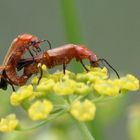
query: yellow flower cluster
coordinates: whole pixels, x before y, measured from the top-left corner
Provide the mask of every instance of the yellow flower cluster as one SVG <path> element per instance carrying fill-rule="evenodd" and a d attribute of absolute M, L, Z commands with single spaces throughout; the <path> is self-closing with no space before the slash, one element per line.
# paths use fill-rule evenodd
<path fill-rule="evenodd" d="M 139 80 L 135 77 L 132 75 L 129 74 L 127 75 L 126 76 L 119 79 L 111 80 L 110 79 L 104 80 L 98 80 L 93 84 L 92 85 L 93 87 L 97 92 L 98 93 L 102 95 L 116 96 L 117 95 L 122 91 L 135 91 L 139 89 Z"/>
<path fill-rule="evenodd" d="M 28 110 L 29 115 L 31 119 L 35 121 L 36 120 L 41 120 L 46 119 L 52 110 L 53 108 L 53 106 L 51 102 L 47 100 L 39 101 L 39 100 L 35 102 L 30 106 L 30 108 Z"/>
<path fill-rule="evenodd" d="M 19 88 L 17 92 L 13 92 L 10 98 L 11 103 L 12 105 L 16 106 L 22 103 L 24 100 L 33 98 L 33 86 L 31 85 L 27 85 L 29 86 L 23 86 L 20 88 Z"/>
<path fill-rule="evenodd" d="M 90 92 L 88 91 L 91 91 L 91 88 L 89 86 L 82 82 L 77 82 L 76 80 L 76 76 L 75 74 L 68 71 L 66 71 L 66 75 L 65 76 L 62 72 L 54 73 L 56 74 L 46 76 L 42 78 L 39 84 L 39 85 L 36 86 L 36 92 L 35 96 L 42 96 L 50 93 L 54 93 L 58 95 L 70 95 L 76 93 L 74 94 L 79 94 L 84 95 Z M 32 82 L 33 84 L 37 84 L 37 80 L 38 80 L 36 76 L 35 78 L 33 78 Z"/>
<path fill-rule="evenodd" d="M 134 76 L 129 74 L 124 77 L 122 77 L 119 79 L 110 79 L 108 75 L 108 72 L 106 68 L 87 68 L 91 70 L 88 72 L 84 72 L 76 74 L 66 70 L 66 74 L 64 76 L 63 72 L 57 72 L 53 74 L 49 74 L 47 70 L 46 66 L 43 65 L 42 68 L 45 72 L 42 77 L 39 84 L 38 83 L 38 78 L 37 76 L 32 79 L 32 85 L 27 85 L 20 88 L 17 92 L 13 92 L 11 96 L 11 104 L 15 106 L 18 105 L 25 103 L 25 105 L 27 100 L 29 103 L 25 109 L 26 109 L 30 118 L 35 121 L 36 120 L 41 120 L 49 118 L 50 114 L 54 115 L 53 114 L 57 109 L 60 110 L 65 109 L 70 112 L 73 117 L 80 121 L 89 121 L 94 119 L 96 110 L 95 104 L 93 102 L 94 99 L 100 97 L 100 95 L 109 96 L 116 96 L 120 94 L 122 94 L 127 91 L 134 91 L 139 89 L 139 80 L 135 77 Z M 62 102 L 58 104 L 59 99 L 63 100 L 62 101 Z"/>
<path fill-rule="evenodd" d="M 97 93 L 104 95 L 107 95 L 114 96 L 118 94 L 120 90 L 119 86 L 118 86 L 111 80 L 100 80 L 96 81 L 93 85 L 92 83 L 93 88 L 97 91 Z"/>
<path fill-rule="evenodd" d="M 66 95 L 75 94 L 73 93 L 78 94 L 84 95 L 90 92 L 88 91 L 91 91 L 91 87 L 83 82 L 82 80 L 80 83 L 78 79 L 77 81 L 77 75 L 68 71 L 66 71 L 66 75 L 65 75 L 61 72 L 56 73 L 52 75 L 48 75 L 48 76 L 42 78 L 39 85 L 37 85 L 36 89 L 38 93 L 41 92 L 46 94 L 47 93 L 48 93 L 52 92 L 57 94 L 58 95 Z M 37 80 L 37 78 L 35 77 L 32 82 L 33 83 L 35 84 Z"/>
<path fill-rule="evenodd" d="M 55 84 L 54 80 L 45 78 L 42 78 L 39 85 L 37 85 L 36 89 L 37 91 L 35 95 L 38 96 L 46 95 L 47 94 L 51 93 Z"/>
<path fill-rule="evenodd" d="M 120 85 L 121 89 L 133 91 L 135 91 L 139 89 L 139 80 L 137 78 L 130 74 L 129 74 L 127 75 L 125 76 L 127 77 L 122 77 L 120 80 Z"/>
<path fill-rule="evenodd" d="M 0 131 L 3 132 L 10 132 L 14 130 L 18 127 L 19 123 L 20 122 L 16 119 L 16 115 L 15 114 L 11 114 L 9 115 L 5 118 L 1 118 L 0 123 Z"/>
<path fill-rule="evenodd" d="M 93 120 L 95 116 L 96 108 L 95 104 L 89 100 L 85 100 L 84 102 L 76 101 L 73 103 L 72 104 L 70 108 L 70 112 L 74 118 L 75 118 L 80 121 L 88 121 Z"/>
<path fill-rule="evenodd" d="M 108 73 L 106 68 L 91 68 L 90 72 L 86 73 L 86 72 L 75 74 L 68 71 L 67 70 L 65 75 L 64 76 L 62 72 L 53 74 L 54 75 L 49 75 L 43 78 L 42 79 L 37 87 L 37 91 L 43 91 L 46 93 L 51 92 L 55 93 L 59 95 L 66 95 L 77 94 L 84 95 L 90 93 L 88 92 L 93 92 L 95 91 L 100 94 L 103 95 L 114 96 L 118 95 L 121 91 L 134 91 L 139 89 L 139 80 L 135 77 L 134 76 L 129 74 L 119 79 L 108 79 Z"/>
<path fill-rule="evenodd" d="M 88 82 L 92 83 L 99 80 L 103 79 L 107 79 L 108 77 L 108 72 L 106 67 L 102 68 L 89 68 L 90 70 L 87 74 L 87 72 L 82 73 L 78 73 L 76 76 L 76 79 L 79 81 Z"/>

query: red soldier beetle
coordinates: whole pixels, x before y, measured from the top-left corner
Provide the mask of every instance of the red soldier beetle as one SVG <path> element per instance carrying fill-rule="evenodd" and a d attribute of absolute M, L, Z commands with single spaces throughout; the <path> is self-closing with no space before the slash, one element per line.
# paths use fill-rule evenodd
<path fill-rule="evenodd" d="M 47 40 L 41 40 L 36 37 L 36 36 L 29 34 L 27 34 L 25 33 L 20 35 L 12 41 L 11 45 L 5 57 L 3 62 L 3 66 L 0 67 L 0 70 L 2 70 L 0 85 L 0 88 L 5 89 L 7 89 L 7 83 L 9 83 L 12 87 L 14 91 L 13 83 L 15 85 L 19 85 L 19 86 L 23 85 L 23 82 L 21 81 L 26 81 L 24 80 L 28 79 L 25 75 L 25 71 L 22 76 L 18 76 L 16 70 L 17 65 L 20 60 L 21 60 L 23 56 L 26 51 L 30 51 L 29 52 L 32 57 L 32 60 L 34 60 L 34 56 L 31 51 L 30 48 L 32 48 L 32 49 L 36 54 L 41 51 L 40 46 L 41 43 L 47 41 L 49 45 L 50 49 L 51 47 L 50 42 Z"/>
<path fill-rule="evenodd" d="M 38 68 L 38 63 L 44 64 L 49 68 L 51 68 L 57 65 L 63 65 L 63 70 L 65 75 L 65 73 L 66 65 L 74 58 L 77 60 L 75 61 L 79 61 L 87 72 L 89 71 L 84 64 L 82 60 L 84 59 L 88 59 L 92 67 L 99 67 L 99 62 L 105 62 L 116 74 L 118 78 L 120 78 L 118 72 L 108 63 L 106 59 L 102 58 L 103 59 L 98 59 L 98 58 L 95 53 L 90 50 L 86 47 L 82 45 L 66 44 L 66 45 L 56 48 L 46 51 L 34 57 L 34 62 L 31 58 L 27 59 L 21 59 L 17 66 L 17 70 L 21 70 L 23 67 L 27 67 L 24 69 L 27 70 L 28 75 L 31 75 L 38 72 L 40 68 Z M 41 71 L 41 75 L 38 82 L 39 82 L 42 76 L 42 72 Z"/>

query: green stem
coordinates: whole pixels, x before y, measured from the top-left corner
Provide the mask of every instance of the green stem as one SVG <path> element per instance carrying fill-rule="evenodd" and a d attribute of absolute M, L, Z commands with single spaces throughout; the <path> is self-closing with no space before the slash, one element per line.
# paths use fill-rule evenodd
<path fill-rule="evenodd" d="M 77 126 L 78 126 L 81 131 L 81 132 L 85 138 L 87 140 L 95 140 L 95 139 L 91 134 L 86 125 L 84 122 L 81 122 L 77 120 L 72 117 L 72 118 Z"/>
<path fill-rule="evenodd" d="M 120 94 L 116 96 L 110 96 L 112 97 L 108 96 L 101 96 L 92 100 L 94 103 L 103 102 L 109 101 L 115 99 L 120 98 L 124 96 L 124 94 Z"/>
<path fill-rule="evenodd" d="M 78 20 L 77 11 L 75 0 L 60 0 L 61 7 L 63 14 L 62 12 L 64 19 L 64 23 L 66 31 L 67 39 L 69 42 L 76 43 L 81 43 L 83 40 L 81 36 L 81 34 L 80 21 Z"/>
<path fill-rule="evenodd" d="M 31 104 L 28 100 L 24 100 L 21 104 L 22 108 L 26 111 L 27 111 Z"/>
<path fill-rule="evenodd" d="M 59 113 L 55 113 L 57 114 L 51 116 L 47 119 L 35 125 L 28 128 L 18 128 L 17 131 L 28 131 L 34 129 L 35 129 L 42 126 L 51 121 L 57 119 L 57 118 L 67 112 L 65 111 L 67 110 L 61 110 L 63 111 L 59 111 Z"/>
<path fill-rule="evenodd" d="M 81 25 L 78 17 L 79 17 L 77 13 L 76 1 L 74 0 L 60 0 L 60 4 L 62 11 L 64 22 L 65 29 L 66 35 L 67 38 L 66 38 L 69 43 L 83 44 L 84 42 L 83 38 L 82 37 Z M 72 69 L 76 72 L 80 71 L 80 67 L 77 67 L 77 63 L 73 63 L 75 62 L 71 63 Z"/>

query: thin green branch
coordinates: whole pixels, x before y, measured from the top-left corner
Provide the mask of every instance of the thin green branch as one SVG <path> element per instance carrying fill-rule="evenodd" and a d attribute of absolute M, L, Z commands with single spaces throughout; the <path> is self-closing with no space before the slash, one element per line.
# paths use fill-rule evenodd
<path fill-rule="evenodd" d="M 124 94 L 120 94 L 120 95 L 109 97 L 111 96 L 101 96 L 92 100 L 92 101 L 96 103 L 101 102 L 105 102 L 111 100 L 120 98 L 124 96 Z"/>
<path fill-rule="evenodd" d="M 95 140 L 95 139 L 91 134 L 86 125 L 84 122 L 81 122 L 75 119 L 70 115 L 74 122 L 79 128 L 81 130 L 81 134 L 83 134 L 83 136 L 84 136 L 86 140 Z"/>
<path fill-rule="evenodd" d="M 28 131 L 34 129 L 35 129 L 42 126 L 51 121 L 56 119 L 63 114 L 66 113 L 67 110 L 61 110 L 63 111 L 58 111 L 60 112 L 56 114 L 51 116 L 47 119 L 29 128 L 20 128 L 16 130 L 18 131 Z"/>
<path fill-rule="evenodd" d="M 80 22 L 77 15 L 77 10 L 75 0 L 60 0 L 61 7 L 63 14 L 64 19 L 64 23 L 66 31 L 67 39 L 69 42 L 76 43 L 81 43 L 83 40 L 81 36 L 81 31 Z"/>

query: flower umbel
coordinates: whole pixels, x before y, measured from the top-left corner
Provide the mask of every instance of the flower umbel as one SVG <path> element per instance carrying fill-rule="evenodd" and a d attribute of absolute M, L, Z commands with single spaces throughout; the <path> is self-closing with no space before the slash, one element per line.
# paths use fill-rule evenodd
<path fill-rule="evenodd" d="M 29 86 L 24 86 L 20 88 L 19 89 L 17 92 L 13 92 L 10 99 L 12 105 L 16 106 L 22 103 L 24 100 L 33 98 L 33 89 L 32 85 L 27 85 Z"/>
<path fill-rule="evenodd" d="M 56 83 L 54 87 L 54 92 L 59 95 L 70 95 L 74 93 L 75 88 L 75 84 L 76 84 L 74 80 L 67 79 L 63 81 L 61 81 Z"/>
<path fill-rule="evenodd" d="M 121 88 L 127 90 L 135 91 L 139 89 L 139 80 L 134 76 L 130 74 L 127 74 L 126 77 L 122 77 L 121 80 L 120 84 L 121 82 Z"/>
<path fill-rule="evenodd" d="M 0 131 L 3 132 L 9 132 L 15 130 L 19 124 L 19 122 L 16 118 L 16 115 L 15 114 L 11 114 L 9 115 L 5 118 L 1 118 L 0 123 Z"/>
<path fill-rule="evenodd" d="M 31 119 L 35 121 L 35 120 L 39 120 L 46 119 L 52 110 L 53 108 L 53 106 L 51 102 L 47 100 L 42 100 L 44 101 L 37 101 L 31 105 L 29 109 L 28 110 L 29 115 Z"/>
<path fill-rule="evenodd" d="M 13 106 L 19 106 L 23 107 L 26 112 L 27 112 L 29 117 L 32 121 L 36 121 L 41 120 L 46 122 L 53 119 L 57 116 L 61 115 L 63 113 L 68 113 L 79 122 L 82 122 L 94 120 L 96 113 L 96 104 L 99 99 L 107 98 L 111 97 L 114 98 L 129 91 L 134 91 L 139 89 L 139 80 L 134 76 L 129 74 L 119 79 L 113 79 L 108 77 L 108 72 L 106 68 L 93 68 L 87 67 L 91 70 L 88 72 L 83 72 L 76 74 L 70 71 L 66 71 L 65 76 L 60 70 L 53 74 L 49 74 L 45 65 L 41 67 L 44 72 L 40 81 L 38 85 L 38 76 L 33 77 L 32 81 L 32 85 L 26 85 L 21 87 L 15 92 L 13 92 L 10 98 L 10 101 Z M 8 117 L 4 119 L 1 119 L 0 126 L 0 130 L 4 132 L 15 130 L 17 127 L 19 122 L 13 114 L 12 117 Z"/>
<path fill-rule="evenodd" d="M 70 112 L 74 118 L 75 117 L 77 120 L 82 121 L 88 121 L 93 120 L 95 116 L 96 108 L 95 104 L 89 100 L 85 100 L 84 102 L 76 101 L 73 103 L 72 104 L 70 108 Z"/>
<path fill-rule="evenodd" d="M 120 88 L 120 87 L 116 85 L 114 81 L 109 79 L 110 80 L 98 80 L 93 84 L 92 85 L 93 87 L 97 92 L 98 93 L 102 95 L 104 95 L 115 96 L 119 94 Z"/>

